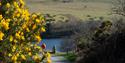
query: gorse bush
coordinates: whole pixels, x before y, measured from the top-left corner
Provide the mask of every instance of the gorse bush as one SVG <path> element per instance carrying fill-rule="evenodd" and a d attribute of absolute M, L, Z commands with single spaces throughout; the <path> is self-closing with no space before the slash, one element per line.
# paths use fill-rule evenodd
<path fill-rule="evenodd" d="M 105 21 L 101 23 L 100 22 L 100 26 L 98 26 L 95 30 L 92 37 L 91 35 L 89 40 L 86 36 L 82 36 L 84 35 L 78 37 L 75 41 L 77 43 L 75 43 L 77 46 L 76 52 L 78 57 L 76 61 L 78 62 L 76 63 L 125 63 L 125 45 L 124 47 L 125 42 L 124 44 L 125 38 L 125 32 L 124 27 L 125 29 L 124 23 L 125 25 L 124 20 L 119 19 L 121 20 L 117 22 L 111 21 L 113 22 L 109 21 Z"/>
<path fill-rule="evenodd" d="M 36 62 L 40 62 L 40 55 L 39 57 L 38 53 L 40 50 L 43 54 L 44 53 L 40 47 L 36 45 L 41 41 L 40 32 L 45 32 L 45 27 L 44 29 L 45 22 L 44 17 L 43 15 L 34 13 L 32 14 L 29 13 L 27 8 L 25 6 L 25 2 L 22 0 L 0 0 L 0 61 L 6 63 L 12 62 L 15 63 L 28 62 L 29 60 L 30 59 Z M 50 60 L 48 60 L 48 63 L 50 63 Z M 35 42 L 35 44 L 32 43 Z"/>

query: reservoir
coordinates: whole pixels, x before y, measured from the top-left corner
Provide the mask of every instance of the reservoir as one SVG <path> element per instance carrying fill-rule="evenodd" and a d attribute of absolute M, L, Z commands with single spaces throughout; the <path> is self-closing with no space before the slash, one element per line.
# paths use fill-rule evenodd
<path fill-rule="evenodd" d="M 60 38 L 53 38 L 51 39 L 42 39 L 42 40 L 39 45 L 43 45 L 41 44 L 44 43 L 46 44 L 46 50 L 47 50 L 51 51 L 54 45 L 56 47 L 56 51 L 59 52 L 61 51 L 61 47 L 60 47 L 64 39 Z"/>

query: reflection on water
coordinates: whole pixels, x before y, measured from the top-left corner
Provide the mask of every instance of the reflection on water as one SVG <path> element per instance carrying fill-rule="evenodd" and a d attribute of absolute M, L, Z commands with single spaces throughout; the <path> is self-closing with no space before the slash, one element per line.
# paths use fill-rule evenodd
<path fill-rule="evenodd" d="M 54 39 L 56 38 L 52 39 L 44 39 L 40 42 L 39 46 L 40 45 L 43 43 L 45 43 L 47 47 L 46 46 L 46 50 L 52 50 L 53 46 L 56 46 L 56 50 L 59 51 L 61 51 L 60 47 L 61 43 L 62 41 L 63 43 L 63 39 L 59 38 Z"/>

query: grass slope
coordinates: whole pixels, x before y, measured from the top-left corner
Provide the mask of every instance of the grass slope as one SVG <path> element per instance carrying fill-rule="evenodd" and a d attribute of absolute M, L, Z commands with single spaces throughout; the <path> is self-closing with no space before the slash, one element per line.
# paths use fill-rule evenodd
<path fill-rule="evenodd" d="M 27 0 L 28 5 L 30 12 L 39 12 L 53 14 L 71 14 L 81 19 L 86 19 L 87 14 L 88 15 L 91 15 L 93 17 L 98 17 L 102 16 L 107 18 L 108 16 L 109 18 L 109 15 L 111 11 L 110 12 L 111 4 L 109 3 L 104 3 L 100 2 L 102 3 L 98 2 L 79 2 L 67 3 L 53 2 L 45 3 L 47 2 L 40 2 L 40 0 L 29 0 L 31 1 Z"/>

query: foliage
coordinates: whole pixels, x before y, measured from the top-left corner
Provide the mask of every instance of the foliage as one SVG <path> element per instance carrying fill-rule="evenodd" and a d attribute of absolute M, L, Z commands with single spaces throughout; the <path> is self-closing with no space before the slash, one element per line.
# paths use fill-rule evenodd
<path fill-rule="evenodd" d="M 123 23 L 119 24 L 121 23 L 116 22 L 114 23 L 113 21 L 113 23 L 109 21 L 105 21 L 101 23 L 101 24 L 96 30 L 92 38 L 91 44 L 87 45 L 83 47 L 78 46 L 76 47 L 81 48 L 80 51 L 75 51 L 79 54 L 81 54 L 80 57 L 80 59 L 78 59 L 78 63 L 123 63 L 125 62 L 124 59 L 125 59 L 124 56 L 125 58 L 124 51 L 124 44 L 123 46 L 124 42 L 125 38 L 124 39 L 125 35 L 124 26 L 122 26 Z M 111 30 L 113 26 L 115 28 L 119 27 L 115 25 L 121 25 L 120 27 L 122 28 L 116 30 L 119 30 L 117 31 Z M 83 44 L 79 44 L 81 45 L 85 45 L 84 44 L 84 41 L 80 40 L 80 42 L 83 42 Z"/>
<path fill-rule="evenodd" d="M 25 2 L 22 0 L 0 0 L 0 60 L 5 63 L 14 62 L 12 63 L 28 62 L 29 59 L 31 59 L 36 62 L 40 62 L 40 55 L 39 57 L 38 53 L 40 50 L 43 54 L 45 52 L 43 51 L 42 50 L 39 46 L 36 45 L 41 41 L 40 32 L 45 32 L 45 27 L 44 29 L 45 21 L 43 15 L 34 13 L 32 14 L 29 13 L 27 8 L 25 8 Z M 35 44 L 32 43 L 35 42 Z"/>
<path fill-rule="evenodd" d="M 74 61 L 75 61 L 77 57 L 74 53 L 70 53 L 66 55 L 65 56 L 68 60 L 73 62 Z"/>

